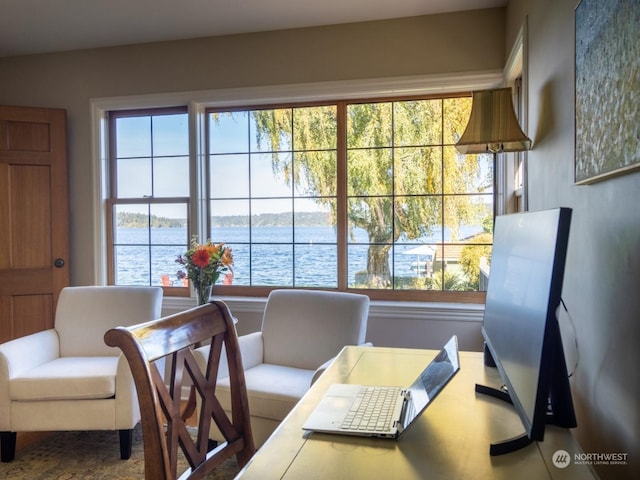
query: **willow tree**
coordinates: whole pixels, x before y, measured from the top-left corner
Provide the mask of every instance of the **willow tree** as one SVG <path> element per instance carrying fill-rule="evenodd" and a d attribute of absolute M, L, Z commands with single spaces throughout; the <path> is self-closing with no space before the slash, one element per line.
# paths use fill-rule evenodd
<path fill-rule="evenodd" d="M 478 207 L 466 196 L 451 196 L 443 203 L 441 193 L 476 193 L 481 168 L 475 156 L 458 156 L 452 146 L 460 136 L 469 116 L 471 101 L 466 98 L 460 98 L 353 104 L 346 105 L 347 215 L 349 232 L 358 227 L 368 233 L 367 275 L 366 286 L 387 288 L 391 283 L 389 254 L 394 242 L 418 239 L 444 224 L 450 229 L 453 239 L 457 239 L 459 225 L 478 217 Z M 287 109 L 252 111 L 257 141 L 262 150 L 273 151 L 272 168 L 290 187 L 293 182 L 298 191 L 329 207 L 335 219 L 337 215 L 335 197 L 337 184 L 336 151 L 339 136 L 336 105 Z M 280 155 L 283 150 L 293 150 L 293 155 Z"/>

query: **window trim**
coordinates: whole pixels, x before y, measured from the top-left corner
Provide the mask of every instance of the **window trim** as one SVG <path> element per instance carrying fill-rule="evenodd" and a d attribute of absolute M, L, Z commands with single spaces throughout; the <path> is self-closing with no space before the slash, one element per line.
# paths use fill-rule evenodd
<path fill-rule="evenodd" d="M 107 200 L 109 196 L 109 159 L 108 112 L 112 110 L 127 110 L 187 106 L 190 130 L 190 159 L 192 188 L 199 193 L 198 198 L 192 198 L 190 204 L 190 223 L 200 232 L 206 224 L 206 209 L 198 208 L 197 201 L 206 202 L 206 172 L 202 170 L 206 162 L 196 161 L 206 155 L 205 141 L 206 109 L 232 107 L 241 104 L 264 105 L 283 103 L 335 101 L 343 99 L 360 99 L 462 92 L 496 87 L 503 83 L 503 71 L 484 71 L 458 74 L 442 74 L 362 80 L 354 80 L 256 87 L 231 88 L 202 91 L 111 97 L 91 99 L 92 153 L 93 166 L 94 246 L 95 261 L 94 282 L 98 285 L 106 285 L 108 276 L 107 233 Z M 477 303 L 482 292 L 446 292 L 438 292 L 437 301 Z M 376 291 L 376 297 L 383 300 L 394 300 L 395 291 Z M 348 290 L 370 294 L 369 290 Z M 267 293 L 256 290 L 258 295 Z"/>
<path fill-rule="evenodd" d="M 516 92 L 514 99 L 514 109 L 522 130 L 527 134 L 528 126 L 528 17 L 525 17 L 524 21 L 518 32 L 504 68 L 503 76 L 507 85 L 512 87 Z M 503 183 L 500 187 L 504 193 L 503 203 L 504 213 L 510 213 L 528 210 L 528 151 L 506 154 L 505 163 L 505 168 L 500 177 Z M 516 185 L 517 170 L 519 162 L 521 164 L 522 186 Z"/>

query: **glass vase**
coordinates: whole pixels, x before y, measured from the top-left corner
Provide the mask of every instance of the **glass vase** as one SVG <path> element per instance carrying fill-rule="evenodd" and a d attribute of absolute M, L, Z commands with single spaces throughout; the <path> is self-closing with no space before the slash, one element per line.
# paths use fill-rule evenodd
<path fill-rule="evenodd" d="M 212 286 L 211 284 L 201 284 L 195 286 L 195 290 L 197 302 L 198 306 L 209 302 L 210 296 L 211 296 Z"/>

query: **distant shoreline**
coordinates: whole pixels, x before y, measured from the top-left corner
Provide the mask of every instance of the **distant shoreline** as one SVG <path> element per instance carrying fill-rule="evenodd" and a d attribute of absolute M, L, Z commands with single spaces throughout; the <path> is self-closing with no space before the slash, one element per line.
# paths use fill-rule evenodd
<path fill-rule="evenodd" d="M 288 212 L 287 213 L 267 214 L 260 214 L 251 216 L 251 223 L 248 215 L 212 216 L 212 223 L 218 227 L 245 227 L 250 224 L 255 227 L 280 226 L 291 226 L 292 213 Z M 117 216 L 117 228 L 144 228 L 150 226 L 153 228 L 185 228 L 187 225 L 187 219 L 182 219 L 170 218 L 153 215 L 149 216 L 138 213 L 119 212 Z M 297 212 L 295 215 L 295 223 L 299 226 L 333 226 L 332 217 L 330 213 L 320 212 Z"/>

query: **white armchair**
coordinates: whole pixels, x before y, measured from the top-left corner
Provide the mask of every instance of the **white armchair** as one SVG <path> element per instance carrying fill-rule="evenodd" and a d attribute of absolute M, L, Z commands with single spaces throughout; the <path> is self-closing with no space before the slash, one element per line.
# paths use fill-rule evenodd
<path fill-rule="evenodd" d="M 120 458 L 127 459 L 131 454 L 132 429 L 140 420 L 137 396 L 127 361 L 118 349 L 106 346 L 103 339 L 105 331 L 120 325 L 128 326 L 161 317 L 162 289 L 158 287 L 111 287 L 67 287 L 61 291 L 56 309 L 54 328 L 16 339 L 0 345 L 0 437 L 2 462 L 11 461 L 15 455 L 16 432 L 27 431 L 111 430 L 120 430 Z"/>
<path fill-rule="evenodd" d="M 268 437 L 345 345 L 359 345 L 365 342 L 369 305 L 369 298 L 365 295 L 348 293 L 307 290 L 273 290 L 268 298 L 263 316 L 261 331 L 239 337 L 249 403 L 251 425 L 256 446 L 261 446 Z M 229 384 L 227 371 L 221 367 L 218 377 L 218 396 L 226 412 L 230 412 Z M 196 358 L 201 366 L 205 365 L 209 346 L 196 350 Z M 213 427 L 209 438 L 220 442 L 224 437 Z"/>

